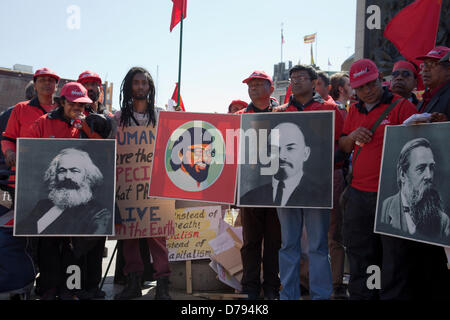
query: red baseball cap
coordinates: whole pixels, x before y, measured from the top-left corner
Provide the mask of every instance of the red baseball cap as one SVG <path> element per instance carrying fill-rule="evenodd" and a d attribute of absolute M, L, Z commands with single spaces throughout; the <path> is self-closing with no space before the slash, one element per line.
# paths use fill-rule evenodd
<path fill-rule="evenodd" d="M 379 74 L 378 68 L 374 62 L 369 59 L 361 59 L 354 62 L 351 66 L 349 74 L 350 76 L 350 86 L 354 89 L 363 85 L 378 78 Z"/>
<path fill-rule="evenodd" d="M 449 47 L 441 46 L 437 46 L 427 53 L 427 55 L 418 57 L 415 59 L 422 60 L 423 60 L 427 58 L 436 59 L 440 60 L 441 59 L 450 51 L 450 49 Z"/>
<path fill-rule="evenodd" d="M 99 75 L 98 74 L 88 70 L 85 71 L 79 75 L 77 82 L 81 83 L 89 81 L 94 81 L 98 83 L 100 86 L 102 83 L 102 81 Z"/>
<path fill-rule="evenodd" d="M 266 72 L 262 71 L 256 70 L 247 78 L 242 81 L 243 83 L 247 83 L 252 79 L 263 79 L 268 80 L 271 84 L 271 85 L 273 84 L 273 80 L 272 79 Z"/>
<path fill-rule="evenodd" d="M 411 71 L 417 78 L 418 74 L 416 67 L 411 63 L 412 62 L 402 60 L 396 62 L 393 67 L 393 72 L 397 70 L 398 69 L 407 69 Z"/>
<path fill-rule="evenodd" d="M 64 85 L 61 90 L 60 97 L 64 96 L 67 100 L 71 102 L 88 103 L 92 103 L 92 101 L 88 96 L 88 92 L 86 88 L 81 84 L 77 82 L 69 82 Z"/>
<path fill-rule="evenodd" d="M 48 68 L 42 68 L 35 71 L 33 78 L 34 81 L 38 76 L 50 76 L 56 79 L 56 82 L 58 82 L 60 78 L 55 72 Z"/>
<path fill-rule="evenodd" d="M 232 102 L 231 100 L 230 106 L 233 105 L 237 104 L 238 105 L 242 105 L 240 106 L 247 107 L 248 105 L 248 103 L 242 100 L 233 100 Z"/>

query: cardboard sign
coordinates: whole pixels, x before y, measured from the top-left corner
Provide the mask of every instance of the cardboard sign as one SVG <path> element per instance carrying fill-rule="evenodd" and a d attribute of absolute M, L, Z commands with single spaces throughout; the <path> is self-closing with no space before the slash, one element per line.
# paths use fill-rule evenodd
<path fill-rule="evenodd" d="M 118 128 L 117 139 L 116 189 L 117 217 L 115 225 L 116 234 L 114 239 L 121 239 L 168 236 L 174 233 L 173 217 L 175 210 L 175 204 L 173 200 L 161 199 L 153 199 L 148 196 L 150 173 L 153 160 L 153 155 L 155 139 L 155 129 L 150 126 L 134 126 L 136 127 Z"/>
<path fill-rule="evenodd" d="M 155 152 L 154 164 L 152 168 L 149 195 L 153 197 L 203 201 L 217 203 L 234 203 L 238 154 L 240 119 L 239 115 L 168 112 L 161 111 L 159 115 Z"/>
<path fill-rule="evenodd" d="M 169 252 L 169 260 L 174 261 L 206 259 L 212 254 L 212 250 L 209 244 L 209 240 L 215 239 L 218 233 L 220 220 L 222 219 L 221 206 L 211 206 L 209 207 L 198 207 L 177 209 L 175 215 L 174 223 L 175 233 L 168 238 L 167 245 Z"/>

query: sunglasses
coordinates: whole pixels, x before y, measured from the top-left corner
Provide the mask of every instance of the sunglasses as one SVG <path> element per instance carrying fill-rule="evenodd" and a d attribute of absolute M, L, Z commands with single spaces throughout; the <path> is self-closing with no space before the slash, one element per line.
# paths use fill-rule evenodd
<path fill-rule="evenodd" d="M 405 71 L 396 71 L 392 72 L 392 77 L 395 78 L 399 76 L 400 74 L 403 78 L 407 78 L 411 76 L 413 74 L 409 71 L 403 70 Z"/>

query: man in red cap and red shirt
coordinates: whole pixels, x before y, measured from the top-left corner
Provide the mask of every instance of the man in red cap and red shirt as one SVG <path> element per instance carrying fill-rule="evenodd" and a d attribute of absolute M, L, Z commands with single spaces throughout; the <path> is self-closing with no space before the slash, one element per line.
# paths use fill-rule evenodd
<path fill-rule="evenodd" d="M 333 281 L 328 256 L 328 235 L 331 213 L 329 209 L 293 208 L 277 208 L 281 228 L 282 246 L 279 252 L 280 274 L 282 289 L 279 297 L 283 300 L 298 300 L 300 296 L 300 275 L 301 249 L 299 241 L 302 236 L 303 224 L 306 228 L 309 248 L 309 289 L 311 299 L 331 299 L 333 292 L 336 298 L 343 298 L 346 294 L 340 294 L 342 281 Z M 292 94 L 289 98 L 289 102 L 275 109 L 276 112 L 285 111 L 289 112 L 330 110 L 337 111 L 335 105 L 325 101 L 315 89 L 317 84 L 318 75 L 314 68 L 304 65 L 296 65 L 289 70 L 290 82 Z M 335 112 L 335 134 L 336 144 L 342 130 L 343 118 L 339 112 Z"/>
<path fill-rule="evenodd" d="M 416 96 L 413 92 L 417 85 L 417 80 L 418 72 L 416 67 L 411 62 L 402 60 L 395 63 L 392 72 L 392 78 L 390 87 L 392 92 L 401 96 L 407 99 L 415 105 L 417 105 L 419 102 Z"/>
<path fill-rule="evenodd" d="M 378 289 L 368 289 L 367 284 L 368 277 L 367 268 L 373 264 L 382 268 L 381 281 L 381 298 L 386 284 L 385 280 L 390 277 L 383 274 L 385 265 L 389 265 L 390 261 L 383 258 L 383 236 L 373 233 L 381 161 L 385 127 L 387 125 L 398 125 L 417 112 L 414 105 L 410 102 L 382 87 L 379 71 L 374 62 L 368 59 L 362 59 L 353 63 L 350 69 L 350 84 L 361 101 L 351 107 L 345 120 L 344 127 L 339 143 L 340 149 L 347 153 L 353 152 L 353 177 L 350 186 L 345 195 L 346 203 L 344 215 L 343 230 L 344 242 L 350 267 L 350 278 L 348 287 L 351 299 L 379 299 L 380 294 Z M 382 120 L 373 133 L 370 129 L 377 120 Z M 393 109 L 386 115 L 384 113 L 387 108 Z"/>
<path fill-rule="evenodd" d="M 100 77 L 97 73 L 87 70 L 79 75 L 77 82 L 82 84 L 88 91 L 88 96 L 93 102 L 88 109 L 95 113 L 107 115 L 112 117 L 113 115 L 107 111 L 105 107 L 100 100 L 101 100 L 102 90 L 102 81 Z"/>
<path fill-rule="evenodd" d="M 110 134 L 106 138 L 115 138 L 117 130 L 116 122 L 112 120 L 113 114 L 108 111 L 105 107 L 101 101 L 103 92 L 102 89 L 102 81 L 100 77 L 97 73 L 87 70 L 80 74 L 77 82 L 81 84 L 85 87 L 88 92 L 88 96 L 93 102 L 86 107 L 86 113 L 90 114 L 89 121 L 89 125 L 96 128 L 98 132 L 102 131 L 101 126 L 107 124 L 108 128 L 111 127 Z"/>
<path fill-rule="evenodd" d="M 279 295 L 280 281 L 278 274 L 279 270 L 278 257 L 278 251 L 281 245 L 280 227 L 277 215 L 276 209 L 272 208 L 254 207 L 256 208 L 248 207 L 244 208 L 240 208 L 241 214 L 241 221 L 243 228 L 243 245 L 241 249 L 241 254 L 243 266 L 243 276 L 241 282 L 243 288 L 243 292 L 247 293 L 250 300 L 258 299 L 260 295 L 261 287 L 263 288 L 265 298 L 271 300 L 278 299 Z M 277 106 L 276 100 L 270 98 L 274 88 L 272 79 L 266 72 L 257 70 L 241 82 L 248 84 L 248 92 L 251 102 L 248 106 L 236 112 L 238 114 L 249 113 L 272 112 L 273 108 Z M 261 261 L 263 265 L 263 282 L 261 285 Z M 262 245 L 264 239 L 264 252 L 262 252 Z"/>
<path fill-rule="evenodd" d="M 57 89 L 57 83 L 60 78 L 55 72 L 47 68 L 41 68 L 36 71 L 34 75 L 33 80 L 37 96 L 31 100 L 18 103 L 13 109 L 6 128 L 3 133 L 2 150 L 5 156 L 5 161 L 8 166 L 15 166 L 16 158 L 16 139 L 22 137 L 24 133 L 35 120 L 55 108 L 53 96 Z"/>
<path fill-rule="evenodd" d="M 426 90 L 423 96 L 423 101 L 418 106 L 418 111 L 421 113 L 427 112 L 432 114 L 431 121 L 450 121 L 450 63 L 448 55 L 450 48 L 443 46 L 437 46 L 426 55 L 416 58 L 423 61 L 421 65 L 421 73 Z"/>
<path fill-rule="evenodd" d="M 424 243 L 392 237 L 385 237 L 383 241 L 384 258 L 389 254 L 389 264 L 384 268 L 389 268 L 388 275 L 385 275 L 385 291 L 389 290 L 389 293 L 384 292 L 381 297 L 399 299 L 420 299 L 425 297 L 429 299 L 448 300 L 450 296 L 448 289 L 450 284 L 450 276 L 447 266 L 447 259 L 444 251 L 441 247 Z M 430 51 L 427 55 L 416 58 L 424 61 L 421 67 L 421 72 L 426 89 L 423 99 L 417 107 L 420 113 L 426 112 L 431 113 L 430 122 L 449 121 L 450 117 L 450 51 L 448 47 L 438 46 Z M 388 250 L 384 250 L 388 243 Z"/>

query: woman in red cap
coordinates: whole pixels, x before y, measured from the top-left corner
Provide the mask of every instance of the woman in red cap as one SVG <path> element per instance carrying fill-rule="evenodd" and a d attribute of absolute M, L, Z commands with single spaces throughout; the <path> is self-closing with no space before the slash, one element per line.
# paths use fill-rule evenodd
<path fill-rule="evenodd" d="M 85 110 L 86 105 L 92 103 L 84 86 L 76 82 L 69 82 L 62 88 L 58 107 L 36 120 L 24 134 L 25 137 L 40 138 L 105 138 L 109 133 L 107 121 L 106 118 L 103 130 L 99 130 L 94 125 L 94 132 L 88 127 L 93 118 L 97 118 L 97 114 L 87 114 Z M 39 294 L 41 294 L 43 300 L 53 300 L 58 298 L 62 300 L 79 300 L 78 296 L 86 296 L 85 292 L 73 292 L 69 291 L 66 285 L 66 266 L 73 264 L 77 264 L 73 255 L 73 248 L 76 244 L 71 237 L 41 237 L 39 241 L 37 252 L 40 274 L 39 282 L 37 281 Z M 98 119 L 95 119 L 97 124 Z"/>

